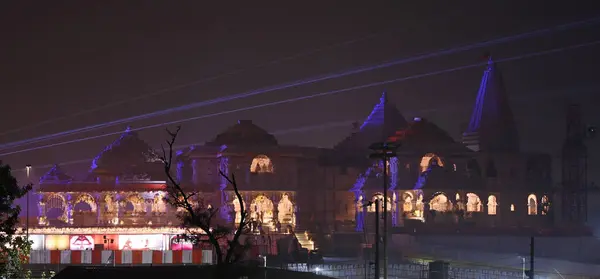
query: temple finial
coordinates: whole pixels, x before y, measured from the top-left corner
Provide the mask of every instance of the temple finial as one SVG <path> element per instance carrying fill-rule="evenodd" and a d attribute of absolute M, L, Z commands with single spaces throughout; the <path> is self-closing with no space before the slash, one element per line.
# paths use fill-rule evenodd
<path fill-rule="evenodd" d="M 384 90 L 380 99 L 380 103 L 384 104 L 388 103 L 387 92 L 385 91 Z"/>

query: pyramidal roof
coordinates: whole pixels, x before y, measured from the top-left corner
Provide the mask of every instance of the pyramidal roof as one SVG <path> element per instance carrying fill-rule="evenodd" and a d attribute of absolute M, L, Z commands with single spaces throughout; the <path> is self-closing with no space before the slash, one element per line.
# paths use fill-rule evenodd
<path fill-rule="evenodd" d="M 120 172 L 133 167 L 143 166 L 147 163 L 152 163 L 160 161 L 159 157 L 149 145 L 145 141 L 141 140 L 136 132 L 132 130 L 130 126 L 124 132 L 119 138 L 109 145 L 93 159 L 91 166 L 91 171 L 113 172 L 114 171 Z"/>
<path fill-rule="evenodd" d="M 361 126 L 359 130 L 355 131 L 349 136 L 337 144 L 333 149 L 340 150 L 355 150 L 368 149 L 372 143 L 384 141 L 398 130 L 406 128 L 409 125 L 404 117 L 395 106 L 388 101 L 387 93 L 383 92 L 379 102 L 373 109 Z"/>
<path fill-rule="evenodd" d="M 463 134 L 463 143 L 471 149 L 475 151 L 494 152 L 517 152 L 519 149 L 519 140 L 517 130 L 512 111 L 509 104 L 501 73 L 497 68 L 497 66 L 490 56 L 488 60 L 488 64 L 483 75 L 475 104 L 467 130 Z"/>
<path fill-rule="evenodd" d="M 58 164 L 55 164 L 48 172 L 41 177 L 40 178 L 39 183 L 42 184 L 59 184 L 68 183 L 72 181 L 72 177 L 68 175 L 62 170 Z"/>
<path fill-rule="evenodd" d="M 462 144 L 456 141 L 444 130 L 435 124 L 426 119 L 417 117 L 404 129 L 396 131 L 395 134 L 388 138 L 388 142 L 398 142 L 402 148 L 398 149 L 398 153 L 415 153 L 419 154 L 430 153 L 443 154 L 446 156 L 450 156 L 460 154 L 470 153 L 471 151 Z"/>

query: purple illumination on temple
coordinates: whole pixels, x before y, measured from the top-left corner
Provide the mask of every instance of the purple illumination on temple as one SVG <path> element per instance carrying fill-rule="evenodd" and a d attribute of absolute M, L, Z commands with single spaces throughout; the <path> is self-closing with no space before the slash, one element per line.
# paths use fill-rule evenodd
<path fill-rule="evenodd" d="M 355 195 L 356 206 L 359 207 L 356 211 L 356 231 L 363 231 L 364 227 L 364 215 L 363 204 L 359 204 L 360 198 L 362 195 L 362 189 L 364 185 L 372 170 L 372 167 L 369 167 L 364 173 L 359 175 L 353 187 L 350 191 L 354 193 Z"/>
<path fill-rule="evenodd" d="M 60 165 L 55 164 L 48 172 L 41 177 L 40 178 L 39 183 L 42 184 L 46 183 L 59 184 L 67 184 L 71 182 L 72 181 L 72 177 L 71 177 L 64 172 L 59 166 Z"/>
<path fill-rule="evenodd" d="M 377 125 L 381 125 L 384 123 L 385 119 L 385 106 L 388 101 L 386 92 L 383 92 L 379 102 L 374 108 L 370 114 L 360 127 L 361 130 L 365 127 L 372 124 Z"/>
<path fill-rule="evenodd" d="M 223 219 L 228 220 L 228 222 L 232 222 L 232 215 L 230 211 L 230 207 L 228 202 L 229 200 L 226 190 L 228 182 L 226 177 L 220 176 L 220 187 L 219 189 L 221 193 L 221 207 L 220 214 Z M 229 168 L 228 157 L 224 156 L 222 153 L 227 149 L 227 145 L 221 145 L 219 152 L 219 171 L 223 173 L 224 175 L 229 176 Z"/>
<path fill-rule="evenodd" d="M 475 104 L 468 127 L 463 134 L 463 143 L 469 148 L 474 151 L 499 152 L 518 152 L 519 148 L 519 144 L 518 135 L 514 119 L 505 90 L 501 74 L 496 65 L 490 56 L 480 84 Z"/>
<path fill-rule="evenodd" d="M 487 68 L 484 72 L 480 85 L 476 99 L 475 105 L 469 124 L 468 128 L 466 132 L 470 133 L 478 131 L 480 127 L 485 98 L 486 94 L 489 77 L 493 70 L 493 61 L 490 55 L 488 60 L 488 64 Z"/>
<path fill-rule="evenodd" d="M 422 189 L 425 185 L 427 181 L 427 178 L 433 168 L 433 165 L 435 164 L 429 164 L 428 168 L 420 174 L 414 187 L 413 190 L 418 190 Z"/>

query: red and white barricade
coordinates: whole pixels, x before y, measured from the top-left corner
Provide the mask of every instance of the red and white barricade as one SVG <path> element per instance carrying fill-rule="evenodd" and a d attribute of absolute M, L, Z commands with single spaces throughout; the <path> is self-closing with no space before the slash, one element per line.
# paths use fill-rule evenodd
<path fill-rule="evenodd" d="M 184 250 L 174 251 L 170 250 L 164 251 L 148 251 L 126 250 L 89 250 L 81 251 L 59 250 L 33 250 L 30 256 L 30 264 L 107 264 L 111 263 L 132 265 L 139 264 L 212 264 L 212 250 Z"/>

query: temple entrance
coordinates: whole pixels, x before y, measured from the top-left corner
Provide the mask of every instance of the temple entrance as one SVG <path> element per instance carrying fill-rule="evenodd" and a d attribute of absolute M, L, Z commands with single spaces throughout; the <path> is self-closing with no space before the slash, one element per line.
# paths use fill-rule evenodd
<path fill-rule="evenodd" d="M 62 196 L 55 194 L 51 194 L 47 199 L 45 207 L 45 216 L 50 224 L 55 223 L 56 220 L 60 220 L 62 222 L 68 222 L 68 213 L 67 204 L 65 200 Z"/>
<path fill-rule="evenodd" d="M 291 225 L 293 229 L 295 226 L 295 218 L 294 207 L 292 203 L 289 198 L 288 194 L 283 194 L 281 199 L 279 203 L 278 204 L 278 220 L 281 226 L 279 227 L 283 228 L 289 225 Z"/>
<path fill-rule="evenodd" d="M 257 222 L 257 226 L 268 227 L 274 227 L 273 213 L 274 207 L 273 203 L 270 199 L 263 195 L 258 195 L 252 202 L 250 206 L 250 217 L 251 221 Z"/>

